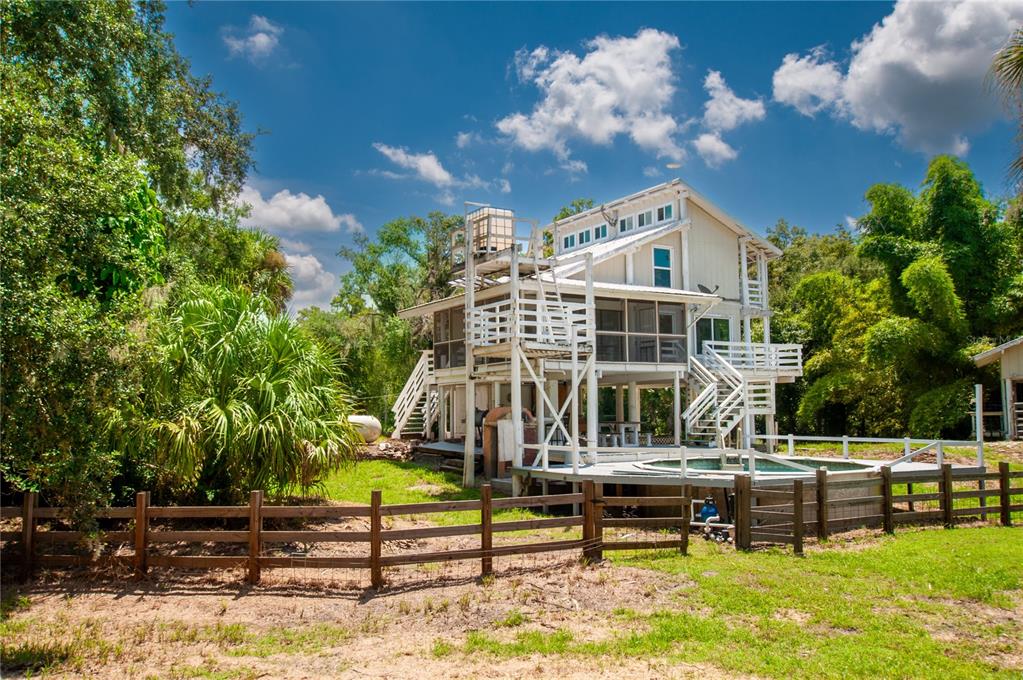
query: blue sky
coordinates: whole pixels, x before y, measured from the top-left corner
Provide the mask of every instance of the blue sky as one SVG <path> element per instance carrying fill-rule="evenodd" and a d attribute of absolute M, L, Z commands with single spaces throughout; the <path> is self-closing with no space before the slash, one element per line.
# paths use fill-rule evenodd
<path fill-rule="evenodd" d="M 240 104 L 247 129 L 264 131 L 255 142 L 256 168 L 242 197 L 253 206 L 251 222 L 280 235 L 297 283 L 294 307 L 329 303 L 346 264 L 335 253 L 360 229 L 369 233 L 396 216 L 442 210 L 460 213 L 462 200 L 487 201 L 545 221 L 572 198 L 611 199 L 678 176 L 761 234 L 780 217 L 815 231 L 827 231 L 865 212 L 863 192 L 876 181 L 918 186 L 931 153 L 957 152 L 971 164 L 990 196 L 1006 194 L 1005 170 L 1012 156 L 1014 127 L 982 82 L 992 54 L 1023 19 L 1023 0 L 999 3 L 507 4 L 174 3 L 168 7 L 168 27 L 196 73 L 213 75 L 215 86 Z"/>

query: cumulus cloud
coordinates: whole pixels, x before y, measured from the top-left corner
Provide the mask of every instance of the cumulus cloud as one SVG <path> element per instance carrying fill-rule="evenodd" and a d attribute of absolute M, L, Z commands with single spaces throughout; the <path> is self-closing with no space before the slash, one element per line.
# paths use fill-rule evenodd
<path fill-rule="evenodd" d="M 782 64 L 773 74 L 773 97 L 775 101 L 792 106 L 801 114 L 811 117 L 818 112 L 841 101 L 843 77 L 836 63 L 827 59 L 827 51 L 820 45 L 801 57 L 793 52 L 785 56 Z"/>
<path fill-rule="evenodd" d="M 733 129 L 744 123 L 762 120 L 766 114 L 765 107 L 761 99 L 743 99 L 737 96 L 728 86 L 720 72 L 712 70 L 706 75 L 704 86 L 710 97 L 705 104 L 703 120 L 704 125 L 711 130 L 726 131 Z"/>
<path fill-rule="evenodd" d="M 337 291 L 337 280 L 335 275 L 325 269 L 319 259 L 313 255 L 295 255 L 284 253 L 293 281 L 293 293 L 290 305 L 296 311 L 306 307 L 317 306 L 328 309 L 332 299 Z"/>
<path fill-rule="evenodd" d="M 707 165 L 714 168 L 720 167 L 723 163 L 733 160 L 738 157 L 738 152 L 721 138 L 718 132 L 713 131 L 699 135 L 693 142 L 694 147 Z"/>
<path fill-rule="evenodd" d="M 515 112 L 496 122 L 496 128 L 514 144 L 528 151 L 551 150 L 569 172 L 582 172 L 585 164 L 570 159 L 569 142 L 576 139 L 603 145 L 610 144 L 618 135 L 627 135 L 637 146 L 661 156 L 680 161 L 685 154 L 674 139 L 680 125 L 668 111 L 676 88 L 670 55 L 681 46 L 676 36 L 653 29 L 642 29 L 632 37 L 599 36 L 585 43 L 585 53 L 581 56 L 569 51 L 557 51 L 544 46 L 517 51 L 514 62 L 515 74 L 521 82 L 531 82 L 540 90 L 541 98 L 530 113 Z"/>
<path fill-rule="evenodd" d="M 222 29 L 222 39 L 232 57 L 241 56 L 255 62 L 264 60 L 278 47 L 284 28 L 259 15 L 254 14 L 250 18 L 248 26 L 244 28 L 227 26 Z"/>
<path fill-rule="evenodd" d="M 374 148 L 398 166 L 414 172 L 417 177 L 438 187 L 448 187 L 454 183 L 454 178 L 443 166 L 438 158 L 433 152 L 419 153 L 413 153 L 403 147 L 394 147 L 378 142 L 373 144 Z"/>
<path fill-rule="evenodd" d="M 982 129 L 1001 114 L 997 99 L 985 89 L 984 80 L 994 54 L 1004 43 L 1015 26 L 1023 22 L 1023 0 L 1009 0 L 1002 2 L 914 2 L 900 0 L 890 14 L 850 47 L 852 55 L 844 74 L 839 64 L 827 57 L 819 47 L 806 55 L 788 54 L 774 75 L 774 99 L 808 115 L 824 109 L 862 130 L 895 135 L 904 147 L 926 153 L 949 152 L 963 154 L 969 150 L 968 133 Z"/>
<path fill-rule="evenodd" d="M 643 173 L 645 177 L 652 178 L 656 178 L 662 176 L 662 171 L 659 167 L 655 166 L 648 166 L 643 169 Z"/>
<path fill-rule="evenodd" d="M 500 192 L 506 194 L 511 192 L 511 185 L 509 180 L 505 178 L 500 178 L 496 181 Z"/>
<path fill-rule="evenodd" d="M 241 220 L 242 226 L 262 228 L 279 232 L 335 232 L 344 227 L 348 233 L 360 233 L 364 231 L 363 225 L 351 214 L 335 214 L 322 195 L 312 197 L 303 192 L 295 194 L 286 189 L 279 191 L 268 199 L 264 198 L 260 191 L 250 185 L 245 185 L 240 193 L 239 202 L 250 205 L 250 215 Z"/>
<path fill-rule="evenodd" d="M 710 69 L 705 77 L 703 85 L 709 96 L 704 105 L 704 112 L 701 123 L 705 131 L 691 142 L 700 156 L 708 166 L 716 168 L 738 157 L 738 151 L 723 140 L 722 133 L 733 130 L 743 124 L 763 120 L 766 115 L 765 105 L 761 99 L 745 99 L 740 97 L 729 87 L 721 73 Z"/>

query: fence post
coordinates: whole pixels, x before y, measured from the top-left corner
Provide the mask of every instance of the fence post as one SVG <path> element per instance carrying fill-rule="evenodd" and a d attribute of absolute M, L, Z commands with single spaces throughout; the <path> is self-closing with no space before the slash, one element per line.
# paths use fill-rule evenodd
<path fill-rule="evenodd" d="M 492 486 L 488 483 L 481 486 L 481 528 L 482 542 L 481 547 L 484 554 L 481 561 L 481 575 L 485 577 L 493 573 L 493 559 L 490 553 L 492 549 Z"/>
<path fill-rule="evenodd" d="M 893 506 L 892 471 L 890 466 L 882 466 L 881 470 L 882 488 L 882 501 L 883 529 L 886 534 L 894 534 Z"/>
<path fill-rule="evenodd" d="M 583 498 L 583 513 L 582 536 L 584 545 L 583 548 L 583 557 L 588 560 L 592 560 L 594 556 L 592 542 L 595 534 L 594 527 L 594 492 L 592 480 L 584 480 L 582 484 Z"/>
<path fill-rule="evenodd" d="M 843 458 L 847 460 L 850 456 L 849 443 L 849 439 L 848 435 L 843 435 L 842 440 Z"/>
<path fill-rule="evenodd" d="M 681 553 L 688 556 L 689 537 L 691 526 L 692 500 L 692 487 L 689 483 L 683 486 L 683 503 L 682 514 L 683 520 L 681 529 L 682 533 L 682 540 Z"/>
<path fill-rule="evenodd" d="M 603 498 L 603 483 L 595 486 L 594 498 L 593 523 L 593 538 L 595 545 L 593 552 L 594 559 L 597 561 L 603 560 L 603 522 L 602 522 L 604 503 Z"/>
<path fill-rule="evenodd" d="M 258 584 L 260 580 L 260 570 L 259 559 L 262 546 L 261 535 L 262 525 L 261 510 L 264 493 L 260 490 L 255 490 L 250 493 L 249 516 L 249 544 L 248 581 L 252 584 Z"/>
<path fill-rule="evenodd" d="M 787 456 L 794 456 L 795 454 L 794 434 L 790 433 L 788 435 L 788 451 Z"/>
<path fill-rule="evenodd" d="M 737 549 L 749 550 L 751 542 L 751 482 L 748 475 L 735 475 L 736 511 L 735 524 L 736 536 L 735 541 Z"/>
<path fill-rule="evenodd" d="M 803 505 L 804 501 L 803 490 L 803 480 L 799 479 L 793 481 L 793 540 L 794 553 L 797 555 L 803 555 L 803 536 L 804 532 L 803 515 Z"/>
<path fill-rule="evenodd" d="M 817 470 L 816 475 L 817 529 L 817 538 L 821 541 L 826 540 L 828 535 L 828 501 L 827 478 L 827 467 L 822 467 Z"/>
<path fill-rule="evenodd" d="M 22 576 L 25 581 L 29 580 L 32 574 L 34 559 L 35 508 L 37 501 L 37 492 L 31 491 L 25 491 L 23 497 L 22 520 L 22 543 L 23 553 Z"/>
<path fill-rule="evenodd" d="M 954 526 L 953 502 L 953 490 L 951 470 L 951 464 L 942 464 L 942 477 L 941 488 L 942 498 L 941 503 L 944 514 L 944 523 L 946 527 L 950 527 Z"/>
<path fill-rule="evenodd" d="M 370 554 L 371 584 L 373 588 L 378 589 L 383 586 L 383 580 L 381 562 L 381 490 L 372 490 L 371 495 L 370 538 Z"/>
<path fill-rule="evenodd" d="M 1011 526 L 1010 497 L 1010 488 L 1009 463 L 1005 461 L 999 462 L 1000 508 L 1001 522 L 1003 526 Z"/>
<path fill-rule="evenodd" d="M 148 521 L 149 492 L 139 491 L 136 495 L 134 548 L 134 567 L 136 577 L 141 578 L 147 571 L 147 543 Z"/>

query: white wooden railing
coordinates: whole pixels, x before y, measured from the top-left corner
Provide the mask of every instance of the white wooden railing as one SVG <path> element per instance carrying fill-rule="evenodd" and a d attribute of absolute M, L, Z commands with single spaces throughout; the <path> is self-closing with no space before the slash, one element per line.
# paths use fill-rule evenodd
<path fill-rule="evenodd" d="M 953 440 L 927 439 L 906 437 L 902 438 L 876 438 L 868 437 L 800 435 L 789 434 L 785 435 L 755 434 L 751 437 L 751 441 L 776 442 L 786 444 L 786 455 L 795 456 L 795 442 L 841 443 L 843 459 L 850 459 L 850 445 L 863 443 L 878 444 L 902 444 L 903 455 L 893 460 L 878 461 L 877 470 L 883 465 L 891 466 L 912 461 L 922 454 L 933 451 L 938 464 L 944 463 L 944 449 L 951 446 L 976 448 L 976 466 L 983 466 L 983 440 Z"/>
<path fill-rule="evenodd" d="M 510 341 L 516 333 L 520 341 L 554 345 L 569 348 L 573 342 L 592 343 L 594 325 L 592 311 L 586 304 L 549 300 L 520 298 L 516 300 L 503 300 L 480 306 L 470 311 L 469 322 L 470 341 L 477 347 L 496 345 Z M 515 327 L 515 311 L 518 317 L 518 328 Z"/>
<path fill-rule="evenodd" d="M 764 300 L 762 284 L 759 280 L 750 279 L 747 283 L 748 298 L 747 303 L 750 306 L 764 308 Z"/>
<path fill-rule="evenodd" d="M 704 341 L 703 348 L 705 358 L 711 349 L 729 364 L 739 370 L 776 372 L 788 375 L 802 375 L 802 345 L 797 344 L 728 342 L 722 341 Z"/>
<path fill-rule="evenodd" d="M 392 435 L 393 439 L 401 436 L 401 431 L 410 419 L 426 391 L 434 381 L 434 357 L 433 350 L 423 350 L 420 358 L 391 409 L 395 417 L 395 425 Z"/>

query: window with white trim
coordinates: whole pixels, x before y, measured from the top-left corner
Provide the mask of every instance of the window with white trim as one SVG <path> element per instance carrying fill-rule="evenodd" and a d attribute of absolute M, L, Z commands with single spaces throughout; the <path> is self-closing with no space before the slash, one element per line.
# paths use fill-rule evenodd
<path fill-rule="evenodd" d="M 669 204 L 662 206 L 657 209 L 657 221 L 661 222 L 672 219 L 672 206 L 669 202 Z"/>
<path fill-rule="evenodd" d="M 651 225 L 653 215 L 652 211 L 649 210 L 638 214 L 638 219 L 637 221 L 639 229 L 640 228 Z"/>
<path fill-rule="evenodd" d="M 591 239 L 591 233 L 588 228 L 578 233 L 578 242 L 580 246 L 589 243 Z"/>
<path fill-rule="evenodd" d="M 599 240 L 607 237 L 607 224 L 602 224 L 597 226 L 593 230 L 593 236 L 594 240 Z"/>
<path fill-rule="evenodd" d="M 702 351 L 704 342 L 711 341 L 729 341 L 731 333 L 731 319 L 719 317 L 705 317 L 698 320 L 696 325 L 697 337 L 696 354 L 702 356 Z"/>
<path fill-rule="evenodd" d="M 661 287 L 672 288 L 672 249 L 667 247 L 653 247 L 653 285 L 656 287 Z"/>
<path fill-rule="evenodd" d="M 564 236 L 563 241 L 563 249 L 567 250 L 575 247 L 576 242 L 576 238 L 575 234 L 572 234 Z"/>
<path fill-rule="evenodd" d="M 634 216 L 629 216 L 620 218 L 619 223 L 619 232 L 626 232 L 632 230 L 634 227 Z"/>

